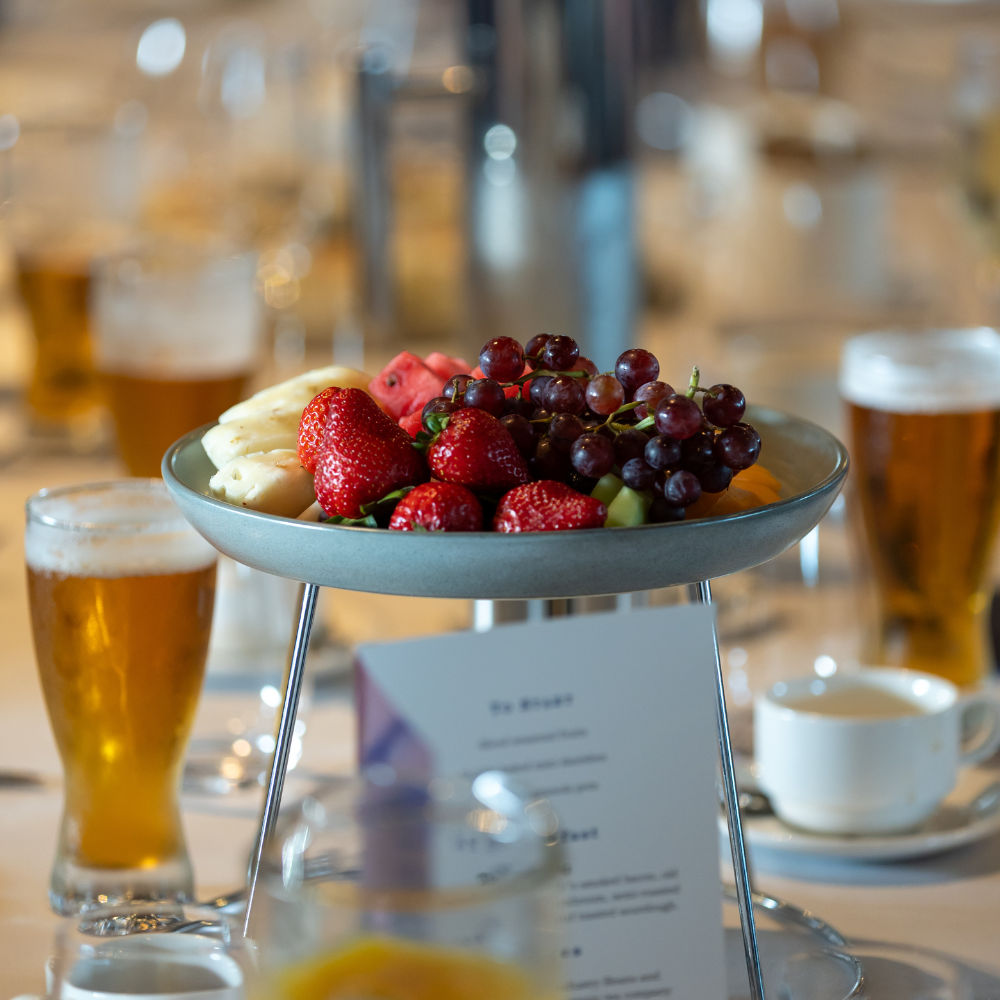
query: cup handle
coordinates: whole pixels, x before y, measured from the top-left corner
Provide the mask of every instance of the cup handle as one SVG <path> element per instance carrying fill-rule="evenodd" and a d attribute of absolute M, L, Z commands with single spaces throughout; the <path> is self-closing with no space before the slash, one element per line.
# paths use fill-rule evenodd
<path fill-rule="evenodd" d="M 963 734 L 960 746 L 960 765 L 966 766 L 978 763 L 994 755 L 1000 747 L 1000 703 L 994 697 L 987 695 L 975 695 L 962 699 L 959 704 L 960 722 Z M 976 709 L 982 710 L 984 714 L 982 721 L 968 737 L 964 736 L 967 731 L 966 720 L 969 714 Z"/>

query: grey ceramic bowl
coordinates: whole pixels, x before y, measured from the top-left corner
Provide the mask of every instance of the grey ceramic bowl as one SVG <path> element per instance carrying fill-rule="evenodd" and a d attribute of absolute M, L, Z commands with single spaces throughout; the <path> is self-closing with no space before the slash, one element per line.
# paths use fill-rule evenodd
<path fill-rule="evenodd" d="M 763 563 L 790 547 L 820 521 L 841 489 L 848 467 L 847 449 L 834 437 L 816 425 L 776 411 L 750 407 L 747 418 L 762 434 L 762 463 L 780 479 L 785 500 L 739 514 L 689 522 L 621 528 L 539 533 L 419 533 L 308 523 L 247 510 L 208 497 L 208 481 L 215 470 L 199 442 L 207 426 L 187 434 L 168 450 L 162 464 L 163 478 L 187 520 L 216 548 L 239 562 L 281 577 L 342 589 L 399 595 L 478 599 L 525 599 L 611 594 L 683 584 L 722 576 Z"/>

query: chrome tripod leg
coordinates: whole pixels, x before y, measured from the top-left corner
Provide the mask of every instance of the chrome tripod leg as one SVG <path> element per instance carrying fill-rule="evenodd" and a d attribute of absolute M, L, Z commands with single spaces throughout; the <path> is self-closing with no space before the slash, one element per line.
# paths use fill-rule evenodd
<path fill-rule="evenodd" d="M 763 1000 L 764 992 L 752 902 L 752 885 L 738 804 L 737 790 L 717 633 L 713 627 L 713 638 L 716 669 L 717 721 L 724 793 L 725 798 L 738 904 L 752 1000 Z M 693 602 L 707 604 L 712 602 L 711 586 L 708 580 L 689 586 Z"/>
<path fill-rule="evenodd" d="M 307 652 L 319 590 L 318 585 L 306 584 L 302 586 L 299 618 L 290 656 L 276 741 L 258 832 L 248 868 L 246 910 L 244 924 L 244 936 L 248 935 L 252 909 L 262 856 L 266 846 L 272 835 L 277 821 L 304 675 Z"/>

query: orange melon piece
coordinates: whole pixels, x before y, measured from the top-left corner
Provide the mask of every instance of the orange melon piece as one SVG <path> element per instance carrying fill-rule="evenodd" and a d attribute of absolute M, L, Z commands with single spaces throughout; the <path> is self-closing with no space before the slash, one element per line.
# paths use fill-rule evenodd
<path fill-rule="evenodd" d="M 737 486 L 731 486 L 726 492 L 710 509 L 706 516 L 720 516 L 737 513 L 763 506 L 765 502 L 755 493 Z"/>
<path fill-rule="evenodd" d="M 701 498 L 686 509 L 685 520 L 688 521 L 706 516 L 720 498 L 725 495 L 723 491 L 719 493 L 702 493 Z"/>
<path fill-rule="evenodd" d="M 747 469 L 741 471 L 734 476 L 733 482 L 743 488 L 750 488 L 749 483 L 761 483 L 775 493 L 780 493 L 781 483 L 769 470 L 759 464 L 755 464 Z"/>

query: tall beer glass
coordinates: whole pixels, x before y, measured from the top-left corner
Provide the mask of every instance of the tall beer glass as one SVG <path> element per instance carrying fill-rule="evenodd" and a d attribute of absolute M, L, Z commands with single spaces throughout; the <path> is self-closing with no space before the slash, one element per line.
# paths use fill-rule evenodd
<path fill-rule="evenodd" d="M 185 522 L 160 481 L 143 479 L 44 490 L 28 499 L 25 543 L 29 596 L 37 661 L 48 711 L 65 774 L 64 812 L 50 890 L 52 908 L 64 913 L 137 899 L 191 900 L 194 885 L 179 816 L 178 792 L 184 747 L 196 708 L 207 652 L 214 600 L 216 551 Z"/>
<path fill-rule="evenodd" d="M 221 412 L 238 402 L 258 356 L 259 311 L 254 285 L 254 262 L 248 257 L 170 243 L 161 243 L 108 259 L 99 269 L 93 300 L 94 330 L 97 368 L 115 422 L 120 450 L 132 476 L 159 476 L 162 455 L 179 436 L 216 419 Z"/>
<path fill-rule="evenodd" d="M 984 613 L 987 606 L 986 577 L 1000 512 L 1000 335 L 989 328 L 911 333 L 868 333 L 846 342 L 842 358 L 840 390 L 848 406 L 852 441 L 853 497 L 877 594 L 876 620 L 867 653 L 872 663 L 903 666 L 936 674 L 961 685 L 973 684 L 984 675 L 987 659 Z"/>

